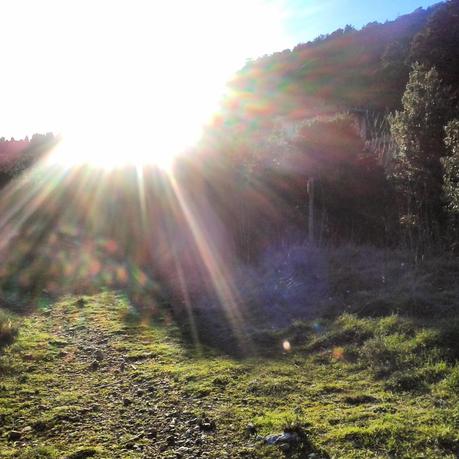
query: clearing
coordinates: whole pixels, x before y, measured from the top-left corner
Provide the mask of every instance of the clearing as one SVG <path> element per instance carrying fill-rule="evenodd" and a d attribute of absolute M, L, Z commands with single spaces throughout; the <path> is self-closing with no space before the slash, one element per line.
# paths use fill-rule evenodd
<path fill-rule="evenodd" d="M 205 347 L 199 352 L 188 343 L 172 320 L 142 321 L 123 294 L 105 292 L 92 296 L 68 296 L 23 318 L 16 342 L 4 350 L 0 360 L 0 458 L 235 458 L 239 457 L 358 458 L 457 458 L 459 441 L 459 413 L 458 404 L 459 372 L 440 357 L 424 356 L 423 380 L 398 376 L 378 377 L 371 360 L 363 361 L 358 348 L 375 353 L 375 360 L 382 359 L 378 352 L 377 339 L 385 340 L 386 359 L 391 360 L 390 341 L 419 356 L 416 349 L 435 348 L 430 344 L 436 335 L 429 329 L 414 331 L 407 322 L 395 316 L 382 319 L 359 319 L 350 315 L 341 319 L 341 331 L 324 323 L 311 326 L 300 324 L 290 330 L 291 352 L 282 352 L 282 335 L 273 335 L 270 342 L 277 343 L 266 356 L 235 358 Z M 267 445 L 263 438 L 283 431 L 287 426 L 300 433 L 295 444 Z M 352 336 L 345 335 L 352 328 Z"/>

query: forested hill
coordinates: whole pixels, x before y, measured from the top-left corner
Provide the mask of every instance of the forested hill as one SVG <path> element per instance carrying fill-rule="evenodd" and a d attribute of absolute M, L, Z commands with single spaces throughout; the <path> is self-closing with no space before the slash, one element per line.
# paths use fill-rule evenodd
<path fill-rule="evenodd" d="M 46 134 L 33 134 L 30 139 L 26 136 L 24 139 L 16 140 L 13 138 L 7 141 L 4 137 L 0 137 L 0 189 L 4 187 L 12 178 L 31 166 L 53 147 L 60 140 L 50 132 Z"/>
<path fill-rule="evenodd" d="M 409 239 L 409 246 L 430 244 L 432 239 L 456 240 L 458 230 L 459 188 L 455 173 L 459 161 L 456 131 L 459 103 L 459 0 L 449 0 L 381 24 L 373 22 L 358 30 L 349 26 L 305 44 L 250 61 L 231 80 L 221 111 L 206 131 L 200 146 L 207 182 L 214 183 L 218 202 L 230 207 L 229 200 L 235 199 L 227 227 L 237 220 L 238 202 L 244 202 L 247 213 L 252 216 L 261 211 L 258 200 L 240 196 L 243 183 L 254 195 L 265 196 L 270 193 L 270 202 L 275 208 L 266 218 L 266 228 L 274 228 L 273 213 L 280 223 L 277 233 L 286 231 L 286 221 L 303 231 L 306 224 L 304 206 L 309 193 L 306 182 L 313 175 L 316 185 L 314 206 L 319 239 L 342 241 L 350 240 L 388 245 Z M 260 216 L 253 218 L 253 228 L 259 228 Z"/>
<path fill-rule="evenodd" d="M 383 24 L 373 22 L 358 30 L 349 25 L 330 34 L 317 37 L 314 41 L 250 61 L 240 70 L 231 83 L 232 94 L 226 102 L 227 115 L 242 121 L 280 116 L 286 116 L 293 119 L 303 118 L 339 108 L 363 107 L 379 111 L 391 111 L 400 107 L 402 95 L 407 82 L 411 65 L 415 62 L 426 64 L 429 68 L 435 66 L 444 82 L 455 85 L 457 91 L 459 82 L 459 50 L 457 46 L 459 34 L 459 1 L 454 0 L 440 3 L 426 9 L 420 8 L 413 12 Z"/>

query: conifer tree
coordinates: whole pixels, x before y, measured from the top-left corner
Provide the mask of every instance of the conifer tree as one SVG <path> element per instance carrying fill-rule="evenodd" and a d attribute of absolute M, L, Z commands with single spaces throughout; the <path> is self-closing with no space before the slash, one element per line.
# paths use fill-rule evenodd
<path fill-rule="evenodd" d="M 448 155 L 442 159 L 442 162 L 444 170 L 444 190 L 449 212 L 458 216 L 459 216 L 459 119 L 456 119 L 448 123 L 446 130 L 445 144 L 447 148 Z"/>
<path fill-rule="evenodd" d="M 441 232 L 445 214 L 442 208 L 443 176 L 443 169 L 440 158 L 446 155 L 446 149 L 444 141 L 444 127 L 452 116 L 452 110 L 448 88 L 443 85 L 435 68 L 428 69 L 417 63 L 413 67 L 402 100 L 403 109 L 389 117 L 391 132 L 397 147 L 397 151 L 392 166 L 391 175 L 397 190 L 403 199 L 404 214 L 409 216 L 418 229 L 422 229 L 424 237 L 429 238 Z"/>

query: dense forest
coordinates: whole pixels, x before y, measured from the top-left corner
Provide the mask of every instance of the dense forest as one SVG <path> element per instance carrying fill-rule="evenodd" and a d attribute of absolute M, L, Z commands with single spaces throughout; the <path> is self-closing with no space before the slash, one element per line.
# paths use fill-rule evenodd
<path fill-rule="evenodd" d="M 305 44 L 248 62 L 230 83 L 231 92 L 225 100 L 223 114 L 215 120 L 204 141 L 205 154 L 220 162 L 223 157 L 234 176 L 224 175 L 234 197 L 241 189 L 237 181 L 246 179 L 285 199 L 286 206 L 301 219 L 305 214 L 308 178 L 316 178 L 315 205 L 317 209 L 315 237 L 331 241 L 350 240 L 380 244 L 408 244 L 411 248 L 440 243 L 453 245 L 457 240 L 457 126 L 459 87 L 458 69 L 459 1 L 447 1 L 382 24 L 371 23 L 359 30 L 349 26 Z M 229 196 L 218 180 L 220 193 Z"/>

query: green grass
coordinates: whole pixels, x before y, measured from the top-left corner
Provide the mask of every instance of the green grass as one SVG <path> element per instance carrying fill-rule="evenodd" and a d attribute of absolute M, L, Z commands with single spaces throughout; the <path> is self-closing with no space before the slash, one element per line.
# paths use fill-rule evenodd
<path fill-rule="evenodd" d="M 0 309 L 0 348 L 8 345 L 12 343 L 15 339 L 17 335 L 18 331 L 17 317 L 12 314 Z"/>
<path fill-rule="evenodd" d="M 111 458 L 176 457 L 179 448 L 190 448 L 183 456 L 201 455 L 210 458 L 256 457 L 279 458 L 285 455 L 277 446 L 267 446 L 247 433 L 246 426 L 252 422 L 259 436 L 279 433 L 287 426 L 299 426 L 319 457 L 360 458 L 456 458 L 459 446 L 459 367 L 455 360 L 454 345 L 458 338 L 444 321 L 422 322 L 394 315 L 378 318 L 364 318 L 347 313 L 334 320 L 297 323 L 287 330 L 257 337 L 265 356 L 234 359 L 214 349 L 194 348 L 182 338 L 174 323 L 143 321 L 124 297 L 106 292 L 84 298 L 84 305 L 71 295 L 24 318 L 17 340 L 5 348 L 0 358 L 3 373 L 0 383 L 0 458 Z M 199 432 L 199 418 L 215 421 L 215 429 Z M 90 368 L 98 349 L 103 355 L 96 370 Z M 290 340 L 292 351 L 285 354 L 282 350 L 282 340 Z M 290 451 L 290 457 L 308 457 L 303 451 Z M 20 439 L 9 438 L 12 431 L 19 432 Z M 190 445 L 182 442 L 189 437 L 194 439 Z"/>

